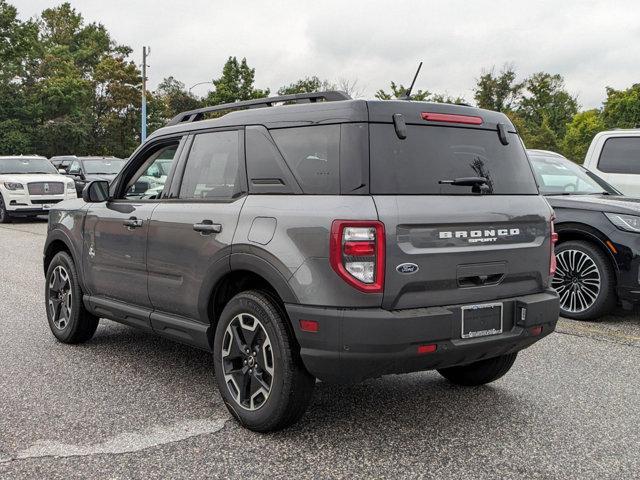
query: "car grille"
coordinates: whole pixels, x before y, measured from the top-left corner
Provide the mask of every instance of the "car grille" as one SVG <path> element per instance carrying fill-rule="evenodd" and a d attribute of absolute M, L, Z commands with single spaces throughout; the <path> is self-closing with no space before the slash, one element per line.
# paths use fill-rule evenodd
<path fill-rule="evenodd" d="M 63 200 L 61 199 L 57 199 L 43 200 L 40 199 L 36 200 L 31 200 L 31 203 L 35 205 L 46 204 L 53 204 L 58 203 Z"/>
<path fill-rule="evenodd" d="M 58 182 L 34 182 L 28 184 L 28 190 L 30 195 L 49 195 L 64 194 L 64 183 Z"/>

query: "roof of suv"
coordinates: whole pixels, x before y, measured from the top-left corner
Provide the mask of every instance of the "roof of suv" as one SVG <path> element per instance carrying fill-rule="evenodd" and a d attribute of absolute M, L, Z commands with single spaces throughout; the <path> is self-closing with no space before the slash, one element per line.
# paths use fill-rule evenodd
<path fill-rule="evenodd" d="M 278 96 L 271 99 L 262 99 L 261 108 L 250 107 L 242 110 L 234 110 L 220 117 L 212 119 L 192 121 L 188 118 L 184 122 L 180 122 L 179 117 L 187 117 L 197 111 L 187 112 L 178 116 L 167 126 L 155 131 L 149 138 L 175 133 L 228 126 L 263 125 L 269 128 L 278 128 L 327 124 L 364 122 L 391 123 L 394 114 L 401 113 L 408 124 L 428 124 L 460 126 L 456 123 L 430 122 L 423 120 L 420 113 L 425 112 L 459 115 L 471 117 L 481 117 L 483 123 L 474 127 L 495 129 L 498 123 L 503 123 L 511 132 L 516 130 L 506 115 L 501 113 L 464 105 L 396 100 L 387 101 L 377 100 L 341 100 L 299 103 L 275 106 L 270 106 L 271 102 L 278 102 Z M 234 108 L 233 104 L 229 104 L 229 108 Z"/>

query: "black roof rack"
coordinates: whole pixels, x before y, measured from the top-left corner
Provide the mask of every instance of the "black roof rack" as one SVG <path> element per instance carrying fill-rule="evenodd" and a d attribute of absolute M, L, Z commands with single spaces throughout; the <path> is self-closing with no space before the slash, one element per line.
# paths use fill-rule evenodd
<path fill-rule="evenodd" d="M 236 110 L 246 108 L 258 108 L 271 107 L 275 103 L 285 102 L 292 103 L 311 103 L 323 100 L 328 102 L 333 101 L 350 100 L 351 98 L 347 93 L 340 91 L 327 91 L 321 92 L 294 94 L 230 103 L 206 107 L 180 113 L 170 120 L 166 125 L 169 126 L 187 122 L 192 122 L 202 120 L 205 114 L 210 112 Z"/>

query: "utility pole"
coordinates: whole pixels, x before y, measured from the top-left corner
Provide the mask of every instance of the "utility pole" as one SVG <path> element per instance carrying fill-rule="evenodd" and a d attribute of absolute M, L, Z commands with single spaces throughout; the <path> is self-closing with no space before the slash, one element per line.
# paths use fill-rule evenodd
<path fill-rule="evenodd" d="M 147 132 L 147 115 L 146 92 L 146 86 L 147 78 L 146 74 L 147 64 L 147 57 L 150 53 L 150 47 L 143 46 L 142 78 L 142 93 L 141 116 L 141 142 L 144 142 L 146 140 Z"/>

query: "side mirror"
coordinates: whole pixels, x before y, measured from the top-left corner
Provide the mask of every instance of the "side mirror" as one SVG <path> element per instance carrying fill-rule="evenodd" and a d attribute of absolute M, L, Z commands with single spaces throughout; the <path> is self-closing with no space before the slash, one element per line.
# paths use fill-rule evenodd
<path fill-rule="evenodd" d="M 67 171 L 63 168 L 58 168 L 58 173 L 65 175 L 67 174 Z"/>
<path fill-rule="evenodd" d="M 99 203 L 108 200 L 109 196 L 109 182 L 102 180 L 97 180 L 88 183 L 84 188 L 82 192 L 82 197 L 85 202 L 90 203 Z"/>

